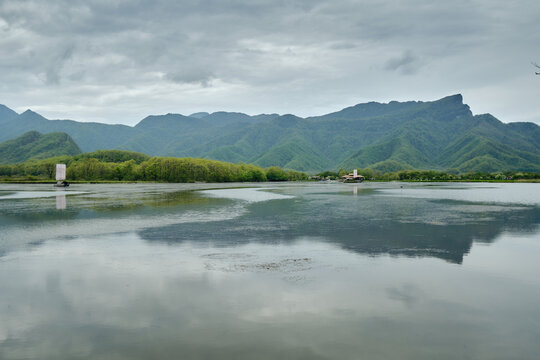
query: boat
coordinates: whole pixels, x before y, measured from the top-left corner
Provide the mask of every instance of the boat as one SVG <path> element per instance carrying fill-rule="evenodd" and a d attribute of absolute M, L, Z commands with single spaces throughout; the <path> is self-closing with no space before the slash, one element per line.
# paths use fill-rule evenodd
<path fill-rule="evenodd" d="M 56 164 L 56 179 L 57 183 L 53 185 L 56 187 L 67 187 L 70 185 L 69 184 L 66 180 L 66 165 L 64 164 Z"/>

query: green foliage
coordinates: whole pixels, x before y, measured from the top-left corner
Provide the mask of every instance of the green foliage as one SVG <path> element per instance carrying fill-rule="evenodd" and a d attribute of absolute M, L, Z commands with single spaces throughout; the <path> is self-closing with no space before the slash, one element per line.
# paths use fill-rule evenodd
<path fill-rule="evenodd" d="M 54 179 L 56 163 L 65 163 L 67 167 L 67 180 L 72 181 L 144 181 L 167 182 L 245 182 L 278 181 L 295 181 L 307 179 L 307 174 L 292 170 L 284 170 L 278 167 L 273 167 L 266 169 L 250 164 L 235 164 L 212 160 L 191 158 L 153 157 L 139 163 L 134 159 L 119 162 L 103 161 L 98 158 L 110 160 L 112 155 L 118 159 L 124 159 L 127 153 L 114 151 L 110 153 L 104 152 L 97 152 L 100 154 L 84 154 L 71 157 L 58 157 L 41 160 L 31 160 L 23 163 L 0 166 L 0 177 L 4 179 L 37 180 L 50 180 Z M 140 158 L 138 154 L 135 158 Z"/>
<path fill-rule="evenodd" d="M 458 174 L 454 172 L 430 170 L 403 170 L 395 172 L 382 172 L 369 168 L 364 169 L 358 169 L 358 173 L 364 176 L 367 180 L 386 181 L 412 181 L 417 182 L 462 181 L 503 181 L 526 180 L 531 180 L 540 179 L 540 173 L 536 172 L 516 172 L 512 171 L 498 172 L 485 172 L 479 171 L 463 173 Z"/>
<path fill-rule="evenodd" d="M 290 181 L 303 181 L 308 179 L 308 177 L 306 173 L 301 172 L 293 170 L 288 170 L 286 171 L 287 175 L 287 180 Z"/>
<path fill-rule="evenodd" d="M 401 171 L 397 173 L 399 180 L 427 181 L 449 181 L 461 179 L 457 175 L 451 174 L 445 172 L 431 171 L 409 170 L 407 171 Z"/>
<path fill-rule="evenodd" d="M 88 153 L 84 153 L 74 157 L 75 161 L 76 160 L 87 158 L 94 158 L 102 162 L 112 162 L 117 163 L 132 160 L 137 164 L 139 164 L 149 159 L 151 157 L 142 153 L 132 151 L 118 150 L 99 150 L 97 151 Z"/>
<path fill-rule="evenodd" d="M 275 167 L 270 167 L 266 169 L 266 176 L 268 181 L 287 181 L 288 179 L 287 173 L 282 169 L 274 166 Z"/>
<path fill-rule="evenodd" d="M 371 168 L 382 173 L 394 172 L 406 169 L 410 169 L 413 168 L 409 165 L 393 160 L 386 160 L 371 165 Z"/>
<path fill-rule="evenodd" d="M 326 171 L 316 174 L 320 179 L 329 179 L 334 180 L 340 178 L 339 174 L 337 172 L 331 171 Z"/>

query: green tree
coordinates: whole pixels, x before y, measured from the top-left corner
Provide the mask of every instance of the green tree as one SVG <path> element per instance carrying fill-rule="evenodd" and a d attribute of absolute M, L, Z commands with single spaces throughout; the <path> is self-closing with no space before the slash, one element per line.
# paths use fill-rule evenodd
<path fill-rule="evenodd" d="M 266 169 L 266 177 L 268 181 L 286 181 L 288 180 L 288 176 L 286 172 L 282 169 L 278 167 L 274 166 Z"/>

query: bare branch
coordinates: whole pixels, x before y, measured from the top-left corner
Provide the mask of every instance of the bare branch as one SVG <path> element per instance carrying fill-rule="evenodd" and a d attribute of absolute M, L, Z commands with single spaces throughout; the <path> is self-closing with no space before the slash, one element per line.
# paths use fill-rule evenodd
<path fill-rule="evenodd" d="M 533 66 L 534 66 L 540 69 L 540 66 L 534 62 L 531 62 Z M 540 75 L 540 72 L 535 72 L 536 75 Z"/>

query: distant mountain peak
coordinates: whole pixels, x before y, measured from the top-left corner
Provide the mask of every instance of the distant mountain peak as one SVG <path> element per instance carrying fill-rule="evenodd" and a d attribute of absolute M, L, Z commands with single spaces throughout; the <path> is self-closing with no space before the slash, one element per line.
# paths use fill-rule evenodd
<path fill-rule="evenodd" d="M 195 118 L 182 115 L 180 114 L 168 113 L 164 115 L 151 115 L 146 117 L 138 123 L 135 127 L 137 128 L 156 127 L 156 126 L 161 127 L 168 127 L 173 125 L 177 123 L 196 123 Z"/>
<path fill-rule="evenodd" d="M 279 117 L 283 119 L 297 120 L 301 120 L 302 118 L 297 116 L 293 114 L 287 113 L 289 114 L 284 114 Z"/>
<path fill-rule="evenodd" d="M 460 93 L 444 97 L 438 100 L 432 102 L 450 102 L 463 105 L 463 98 L 462 94 L 458 94 Z"/>
<path fill-rule="evenodd" d="M 29 109 L 28 109 L 16 117 L 12 118 L 18 122 L 32 123 L 32 124 L 45 122 L 43 123 L 46 123 L 50 121 L 38 113 L 35 112 Z"/>
<path fill-rule="evenodd" d="M 40 114 L 30 109 L 28 109 L 19 115 L 23 118 L 32 118 L 47 119 L 44 117 Z"/>
<path fill-rule="evenodd" d="M 12 113 L 17 114 L 16 112 L 5 105 L 1 104 L 0 105 L 0 112 L 8 112 Z"/>
<path fill-rule="evenodd" d="M 458 116 L 472 116 L 472 113 L 468 105 L 463 103 L 463 96 L 460 94 L 454 94 L 429 103 L 439 108 L 444 109 L 447 113 L 441 116 L 441 120 L 450 120 Z"/>
<path fill-rule="evenodd" d="M 9 121 L 19 115 L 17 113 L 8 107 L 4 105 L 0 104 L 0 123 L 6 122 Z"/>

